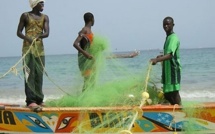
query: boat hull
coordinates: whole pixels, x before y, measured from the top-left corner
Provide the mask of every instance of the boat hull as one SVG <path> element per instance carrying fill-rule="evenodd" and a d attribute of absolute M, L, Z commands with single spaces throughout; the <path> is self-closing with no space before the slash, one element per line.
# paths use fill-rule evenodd
<path fill-rule="evenodd" d="M 6 132 L 41 133 L 83 133 L 87 132 L 96 133 L 140 133 L 144 132 L 151 133 L 164 133 L 177 131 L 178 132 L 185 132 L 196 131 L 196 133 L 201 132 L 215 132 L 215 103 L 205 103 L 197 105 L 186 107 L 166 105 L 157 105 L 145 106 L 140 109 L 138 106 L 107 107 L 44 107 L 41 111 L 37 112 L 32 111 L 32 109 L 26 108 L 22 106 L 16 105 L 10 105 L 2 104 L 0 107 L 0 132 Z"/>

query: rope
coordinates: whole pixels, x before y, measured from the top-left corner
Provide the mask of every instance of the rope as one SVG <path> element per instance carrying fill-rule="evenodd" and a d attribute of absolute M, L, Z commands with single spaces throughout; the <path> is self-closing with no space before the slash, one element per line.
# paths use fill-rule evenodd
<path fill-rule="evenodd" d="M 29 48 L 26 52 L 17 63 L 10 68 L 5 74 L 0 77 L 1 80 L 3 78 L 11 72 L 15 74 L 17 77 L 17 75 L 21 76 L 18 72 L 17 68 L 16 68 L 18 64 L 24 60 L 25 63 L 24 57 L 25 58 L 28 53 L 32 50 L 33 46 L 37 39 L 36 37 L 32 42 Z M 50 81 L 63 92 L 68 95 L 69 95 L 71 94 L 67 93 L 55 83 L 54 82 L 48 75 L 46 70 L 45 69 L 44 64 L 42 62 L 40 56 L 39 58 L 40 62 L 44 70 L 45 74 Z M 39 55 L 39 53 L 37 47 L 38 46 L 35 46 L 37 54 Z M 26 66 L 25 64 L 24 62 L 24 66 Z"/>
<path fill-rule="evenodd" d="M 13 72 L 16 76 L 18 73 L 16 72 L 18 72 L 16 68 L 17 65 L 22 61 L 23 61 L 23 60 L 30 51 L 33 46 L 33 45 L 37 39 L 36 37 L 32 42 L 28 50 L 27 51 L 17 63 L 8 70 L 5 74 L 0 77 L 1 80 L 3 78 L 11 72 Z"/>
<path fill-rule="evenodd" d="M 169 128 L 173 129 L 171 128 L 173 127 L 171 127 L 174 122 L 175 128 L 174 129 L 174 133 L 172 134 L 177 134 L 176 127 L 175 116 L 174 115 L 176 106 L 178 105 L 176 103 L 173 108 L 173 116 L 172 114 L 173 118 L 171 122 L 170 121 Z"/>
<path fill-rule="evenodd" d="M 150 62 L 147 72 L 147 74 L 145 82 L 145 87 L 144 91 L 146 92 L 147 90 L 148 81 L 149 81 L 150 72 L 152 68 L 152 63 Z"/>
<path fill-rule="evenodd" d="M 142 110 L 141 109 L 142 107 L 146 102 L 147 99 L 149 99 L 142 96 L 141 105 L 140 103 L 139 107 L 135 110 L 136 112 L 128 128 L 128 130 L 122 130 L 120 133 L 124 132 L 129 133 L 131 133 L 131 130 L 134 123 L 138 116 L 138 109 Z M 147 92 L 147 87 L 149 79 L 151 68 L 152 70 L 152 64 L 151 61 L 147 70 L 147 75 L 145 81 L 145 86 L 144 91 Z"/>
<path fill-rule="evenodd" d="M 173 118 L 169 125 L 169 127 L 170 129 L 172 125 L 174 122 L 175 127 L 174 132 L 174 134 L 177 134 L 176 129 L 176 125 L 174 113 L 175 113 L 175 109 L 177 105 L 176 103 L 173 108 L 173 116 L 172 114 Z"/>
<path fill-rule="evenodd" d="M 39 58 L 39 59 L 42 66 L 45 74 L 48 79 L 59 89 L 66 94 L 70 96 L 72 96 L 70 94 L 65 91 L 58 85 L 49 77 L 44 65 L 40 57 L 40 55 Z M 38 55 L 40 54 L 39 53 L 37 48 L 36 46 L 36 51 Z"/>

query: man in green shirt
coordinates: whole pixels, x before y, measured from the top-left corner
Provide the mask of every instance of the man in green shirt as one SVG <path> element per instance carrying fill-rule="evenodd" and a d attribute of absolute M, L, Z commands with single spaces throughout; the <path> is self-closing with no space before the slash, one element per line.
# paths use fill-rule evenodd
<path fill-rule="evenodd" d="M 172 17 L 165 17 L 163 21 L 163 27 L 165 31 L 167 36 L 165 41 L 163 51 L 164 49 L 164 55 L 160 55 L 156 57 L 158 58 L 151 59 L 152 64 L 154 65 L 158 62 L 162 62 L 162 76 L 163 90 L 165 99 L 169 101 L 172 105 L 179 104 L 180 106 L 181 102 L 181 98 L 179 92 L 180 88 L 181 74 L 181 70 L 180 57 L 179 52 L 180 42 L 177 36 L 173 31 L 174 23 L 174 21 Z"/>

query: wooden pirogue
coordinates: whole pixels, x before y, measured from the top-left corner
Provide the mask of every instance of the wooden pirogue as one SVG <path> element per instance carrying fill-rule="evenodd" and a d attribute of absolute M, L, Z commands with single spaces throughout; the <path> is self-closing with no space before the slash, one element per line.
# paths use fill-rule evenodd
<path fill-rule="evenodd" d="M 162 133 L 175 132 L 187 132 L 191 131 L 200 132 L 215 132 L 215 103 L 210 102 L 206 103 L 202 103 L 197 105 L 193 105 L 185 107 L 181 106 L 163 105 L 156 105 L 144 106 L 140 109 L 135 106 L 127 106 L 105 107 L 43 107 L 40 112 L 35 112 L 30 109 L 20 105 L 6 104 L 0 104 L 0 132 L 13 133 L 72 133 L 86 133 L 84 132 L 100 133 L 155 133 L 153 134 L 164 132 Z M 127 130 L 134 116 L 138 110 L 138 115 L 134 122 L 130 131 Z"/>

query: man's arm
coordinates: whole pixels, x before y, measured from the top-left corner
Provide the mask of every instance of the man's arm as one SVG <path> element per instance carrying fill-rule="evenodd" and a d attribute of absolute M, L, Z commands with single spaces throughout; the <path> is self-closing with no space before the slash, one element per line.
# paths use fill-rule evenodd
<path fill-rule="evenodd" d="M 93 58 L 92 55 L 91 55 L 80 47 L 80 43 L 82 39 L 83 39 L 85 35 L 83 34 L 85 33 L 83 28 L 82 31 L 80 31 L 78 36 L 75 40 L 73 44 L 73 45 L 79 52 L 83 54 L 86 58 L 91 59 Z"/>
<path fill-rule="evenodd" d="M 27 13 L 23 13 L 20 18 L 20 19 L 17 30 L 17 36 L 22 39 L 25 40 L 26 40 L 30 43 L 32 43 L 32 39 L 24 35 L 22 32 L 26 24 L 27 20 Z"/>
<path fill-rule="evenodd" d="M 47 38 L 49 35 L 49 17 L 46 15 L 45 14 L 44 21 L 44 33 L 40 35 L 38 35 L 38 38 Z"/>
<path fill-rule="evenodd" d="M 171 59 L 172 58 L 172 54 L 167 54 L 162 56 L 160 55 L 156 57 L 158 58 L 151 59 L 152 64 L 154 65 L 158 62 L 160 62 Z"/>

